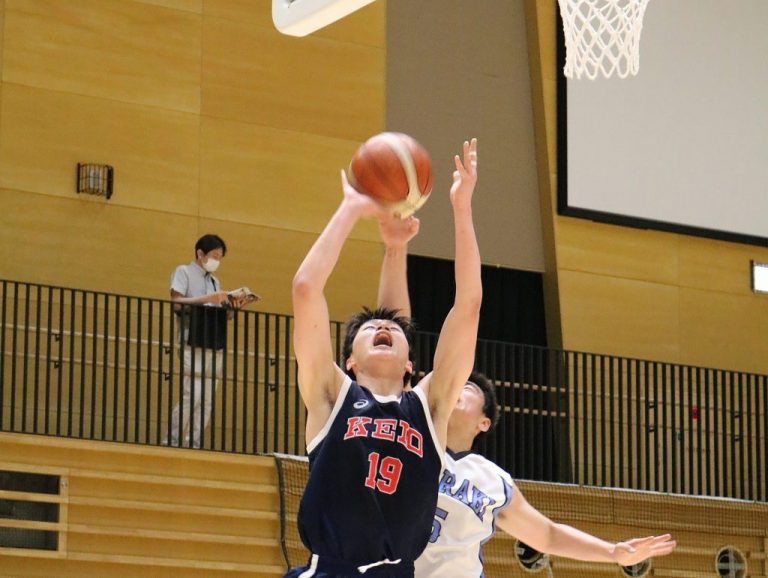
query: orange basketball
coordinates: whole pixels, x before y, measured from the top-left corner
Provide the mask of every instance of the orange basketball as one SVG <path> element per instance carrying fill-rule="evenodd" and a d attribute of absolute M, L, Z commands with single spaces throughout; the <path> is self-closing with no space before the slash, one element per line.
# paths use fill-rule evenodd
<path fill-rule="evenodd" d="M 433 179 L 430 157 L 426 149 L 413 138 L 403 133 L 384 132 L 370 138 L 358 148 L 351 161 L 349 169 L 349 182 L 360 192 L 370 196 L 388 207 L 397 215 L 404 219 L 417 211 L 426 201 L 432 189 Z"/>

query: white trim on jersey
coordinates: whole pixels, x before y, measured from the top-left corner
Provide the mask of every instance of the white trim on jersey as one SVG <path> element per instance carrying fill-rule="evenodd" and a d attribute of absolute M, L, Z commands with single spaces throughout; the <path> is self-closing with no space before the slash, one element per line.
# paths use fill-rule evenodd
<path fill-rule="evenodd" d="M 393 395 L 379 395 L 372 392 L 371 393 L 378 403 L 390 403 L 395 402 L 400 403 L 403 396 Z"/>
<path fill-rule="evenodd" d="M 352 381 L 349 376 L 345 376 L 344 380 L 331 413 L 323 427 L 318 433 L 307 445 L 307 453 L 309 454 L 321 443 L 328 433 L 348 394 Z"/>
<path fill-rule="evenodd" d="M 446 463 L 445 456 L 445 450 L 442 446 L 439 440 L 435 430 L 426 394 L 423 388 L 422 388 L 417 385 L 413 389 L 422 405 L 425 415 L 433 443 L 440 457 L 441 464 L 444 468 Z"/>
<path fill-rule="evenodd" d="M 310 578 L 315 575 L 317 568 L 318 564 L 319 556 L 315 554 L 312 554 L 311 561 L 310 565 L 307 570 L 301 573 L 297 578 Z"/>
<path fill-rule="evenodd" d="M 478 557 L 481 564 L 484 564 L 483 549 L 486 543 L 490 541 L 496 533 L 497 529 L 496 521 L 498 514 L 510 504 L 513 496 L 513 487 L 511 484 L 511 479 L 509 483 L 503 476 L 501 478 L 504 486 L 505 502 L 493 510 L 492 533 L 480 543 L 480 547 L 478 553 Z M 486 576 L 483 572 L 482 577 Z"/>

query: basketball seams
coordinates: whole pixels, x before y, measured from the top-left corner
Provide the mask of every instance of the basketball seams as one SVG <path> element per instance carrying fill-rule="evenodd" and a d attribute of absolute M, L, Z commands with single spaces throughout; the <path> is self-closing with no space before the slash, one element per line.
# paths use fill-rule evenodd
<path fill-rule="evenodd" d="M 411 151 L 401 136 L 396 133 L 382 133 L 381 136 L 390 147 L 399 159 L 405 174 L 408 185 L 408 193 L 406 198 L 411 198 L 415 191 L 418 196 L 420 193 L 416 172 L 415 165 Z"/>
<path fill-rule="evenodd" d="M 397 183 L 393 181 L 392 168 L 394 164 L 386 166 L 378 162 L 379 156 L 374 153 L 373 150 L 364 143 L 350 166 L 350 173 L 353 178 L 353 186 L 360 187 L 359 190 L 367 194 L 372 194 L 370 187 L 365 184 L 371 179 L 379 184 L 383 184 L 387 190 L 394 191 L 398 194 L 402 194 L 398 189 Z M 355 166 L 361 174 L 355 173 Z M 402 169 L 402 161 L 397 165 Z M 366 159 L 363 163 L 361 159 Z M 356 164 L 355 160 L 359 160 Z"/>
<path fill-rule="evenodd" d="M 378 162 L 379 156 L 371 154 L 367 157 L 369 160 L 371 169 L 375 174 L 378 181 L 384 184 L 388 190 L 396 191 L 399 196 L 401 193 L 397 184 L 393 179 L 393 174 L 390 166 L 384 166 Z M 399 161 L 400 159 L 399 167 L 403 172 L 407 180 L 407 173 L 400 157 L 398 155 Z M 393 152 L 397 154 L 397 150 Z"/>
<path fill-rule="evenodd" d="M 384 132 L 370 138 L 358 148 L 350 164 L 350 183 L 362 193 L 367 194 L 385 205 L 392 213 L 401 218 L 408 218 L 425 203 L 431 192 L 433 178 L 429 154 L 418 142 L 407 134 L 396 132 Z"/>

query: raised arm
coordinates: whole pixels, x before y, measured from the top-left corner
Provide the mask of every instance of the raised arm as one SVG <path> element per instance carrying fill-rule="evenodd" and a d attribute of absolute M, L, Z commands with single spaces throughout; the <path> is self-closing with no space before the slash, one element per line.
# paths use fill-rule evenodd
<path fill-rule="evenodd" d="M 402 316 L 411 317 L 411 310 L 407 280 L 407 250 L 408 242 L 418 233 L 420 221 L 412 216 L 404 220 L 394 217 L 380 219 L 379 226 L 381 237 L 384 244 L 384 254 L 381 271 L 378 295 L 378 306 L 398 310 Z"/>
<path fill-rule="evenodd" d="M 359 218 L 369 216 L 380 216 L 383 210 L 373 200 L 358 193 L 347 183 L 346 174 L 342 171 L 341 175 L 344 192 L 343 200 L 329 222 L 304 259 L 293 279 L 292 294 L 295 321 L 294 332 L 294 347 L 298 365 L 298 381 L 300 392 L 308 411 L 306 434 L 308 440 L 313 439 L 328 419 L 345 374 L 335 365 L 330 333 L 328 308 L 324 292 L 327 281 L 337 263 L 342 247 Z"/>
<path fill-rule="evenodd" d="M 530 505 L 522 495 L 518 488 L 514 486 L 512 503 L 500 513 L 497 519 L 497 526 L 516 538 L 540 552 L 584 561 L 603 562 L 611 562 L 626 566 L 636 564 L 650 557 L 667 555 L 675 549 L 676 543 L 669 534 L 639 538 L 617 543 L 611 543 L 567 525 L 555 523 Z"/>
<path fill-rule="evenodd" d="M 455 157 L 456 170 L 453 175 L 453 183 L 450 194 L 453 207 L 455 240 L 455 278 L 456 290 L 454 304 L 446 318 L 440 333 L 435 354 L 432 373 L 424 386 L 427 390 L 429 403 L 438 436 L 445 445 L 448 419 L 455 405 L 461 390 L 473 367 L 482 294 L 481 273 L 481 262 L 473 222 L 471 202 L 477 178 L 477 139 L 463 144 L 463 158 Z"/>

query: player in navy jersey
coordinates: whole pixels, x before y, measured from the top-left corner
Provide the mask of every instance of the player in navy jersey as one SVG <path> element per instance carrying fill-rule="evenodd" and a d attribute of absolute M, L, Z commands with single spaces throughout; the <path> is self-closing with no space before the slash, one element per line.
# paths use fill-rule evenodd
<path fill-rule="evenodd" d="M 450 413 L 472 367 L 482 293 L 479 256 L 472 218 L 471 201 L 477 177 L 477 142 L 464 142 L 463 157 L 455 157 L 456 172 L 449 196 L 454 210 L 456 299 L 440 333 L 432 370 L 412 392 L 402 390 L 411 370 L 408 319 L 391 310 L 366 311 L 350 320 L 346 337 L 344 371 L 334 363 L 327 303 L 323 291 L 344 243 L 358 218 L 378 217 L 385 227 L 394 219 L 378 203 L 352 189 L 342 171 L 344 197 L 338 209 L 305 258 L 293 281 L 293 299 L 295 320 L 294 339 L 300 392 L 307 409 L 306 439 L 310 462 L 310 477 L 300 505 L 299 530 L 303 541 L 312 554 L 307 566 L 287 573 L 293 578 L 364 576 L 402 578 L 413 576 L 413 564 L 430 537 Z"/>
<path fill-rule="evenodd" d="M 566 525 L 554 523 L 527 502 L 507 472 L 479 454 L 472 451 L 475 442 L 493 428 L 497 420 L 498 410 L 493 385 L 484 375 L 473 372 L 463 387 L 449 421 L 447 433 L 447 449 L 439 486 L 439 495 L 429 544 L 416 563 L 416 578 L 478 578 L 483 576 L 482 545 L 493 537 L 497 526 L 540 552 L 588 561 L 613 562 L 626 566 L 638 563 L 649 557 L 668 555 L 677 546 L 669 534 L 613 543 L 608 542 Z M 379 291 L 379 305 L 393 307 L 410 316 L 405 251 L 386 251 L 382 268 Z M 388 246 L 402 246 L 416 234 L 418 228 L 393 222 L 382 224 L 382 236 Z"/>

